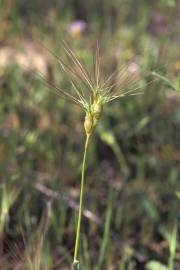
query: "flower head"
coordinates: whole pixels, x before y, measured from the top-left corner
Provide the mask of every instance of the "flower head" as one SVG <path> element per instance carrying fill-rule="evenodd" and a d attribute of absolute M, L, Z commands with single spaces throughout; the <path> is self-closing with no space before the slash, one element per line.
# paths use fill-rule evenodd
<path fill-rule="evenodd" d="M 72 36 L 76 37 L 81 35 L 81 33 L 85 31 L 87 27 L 87 23 L 83 20 L 76 20 L 72 22 L 68 25 L 67 30 Z"/>
<path fill-rule="evenodd" d="M 86 112 L 84 123 L 84 127 L 87 135 L 91 135 L 93 132 L 100 118 L 105 104 L 119 98 L 129 95 L 137 95 L 143 92 L 138 91 L 145 86 L 139 84 L 141 80 L 139 74 L 139 66 L 135 63 L 127 64 L 123 66 L 117 71 L 106 77 L 102 74 L 101 68 L 99 50 L 99 46 L 97 42 L 96 52 L 94 59 L 93 70 L 89 71 L 79 60 L 74 52 L 69 48 L 64 41 L 63 47 L 65 54 L 67 58 L 67 62 L 63 61 L 60 57 L 50 50 L 43 45 L 51 54 L 56 57 L 62 69 L 66 74 L 73 90 L 73 93 L 63 90 L 52 83 L 48 83 L 54 89 L 56 93 L 61 95 L 61 97 L 69 100 L 82 108 Z"/>

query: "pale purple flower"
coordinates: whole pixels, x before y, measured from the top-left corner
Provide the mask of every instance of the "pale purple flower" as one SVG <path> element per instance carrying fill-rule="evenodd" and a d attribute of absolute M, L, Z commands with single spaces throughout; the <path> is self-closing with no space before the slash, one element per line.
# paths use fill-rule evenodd
<path fill-rule="evenodd" d="M 70 34 L 77 35 L 78 35 L 85 31 L 87 27 L 87 23 L 85 21 L 81 20 L 76 20 L 72 22 L 71 22 L 68 27 L 67 30 Z"/>

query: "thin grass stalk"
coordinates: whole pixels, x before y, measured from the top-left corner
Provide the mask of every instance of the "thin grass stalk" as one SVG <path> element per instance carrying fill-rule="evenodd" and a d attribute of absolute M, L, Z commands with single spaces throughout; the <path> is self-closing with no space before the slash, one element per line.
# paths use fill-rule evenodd
<path fill-rule="evenodd" d="M 171 235 L 169 241 L 169 246 L 170 254 L 168 262 L 168 270 L 173 270 L 174 268 L 174 261 L 176 253 L 177 241 L 177 222 L 175 222 L 172 234 Z"/>
<path fill-rule="evenodd" d="M 89 270 L 91 270 L 92 269 L 91 264 L 90 254 L 88 246 L 88 243 L 86 235 L 84 235 L 82 240 L 83 252 L 83 262 L 84 266 L 83 264 L 84 269 Z"/>
<path fill-rule="evenodd" d="M 108 205 L 107 210 L 105 224 L 104 232 L 101 246 L 99 258 L 98 263 L 96 269 L 97 270 L 101 270 L 104 262 L 108 246 L 110 231 L 112 215 L 112 206 L 113 196 L 113 192 L 112 187 L 109 194 L 108 203 Z"/>
<path fill-rule="evenodd" d="M 84 148 L 84 152 L 82 166 L 81 179 L 80 196 L 79 208 L 78 215 L 77 227 L 76 236 L 75 246 L 74 253 L 73 267 L 71 268 L 74 270 L 79 270 L 80 268 L 80 264 L 78 258 L 79 243 L 80 237 L 81 222 L 82 216 L 83 207 L 84 189 L 84 183 L 85 173 L 86 165 L 87 153 L 89 142 L 90 135 L 88 134 L 87 134 Z"/>

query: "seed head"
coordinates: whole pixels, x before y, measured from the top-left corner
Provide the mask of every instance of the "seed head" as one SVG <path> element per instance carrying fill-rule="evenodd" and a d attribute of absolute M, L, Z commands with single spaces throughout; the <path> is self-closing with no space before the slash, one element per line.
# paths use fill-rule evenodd
<path fill-rule="evenodd" d="M 64 41 L 63 43 L 63 48 L 67 58 L 67 63 L 63 61 L 60 57 L 50 50 L 43 45 L 58 61 L 62 69 L 66 74 L 69 81 L 74 92 L 74 95 L 70 92 L 63 90 L 52 83 L 46 82 L 52 88 L 56 91 L 55 92 L 65 99 L 67 99 L 79 106 L 85 111 L 85 115 L 84 126 L 86 134 L 92 134 L 100 119 L 105 104 L 119 98 L 129 95 L 137 95 L 143 93 L 140 91 L 145 85 L 140 84 L 139 66 L 135 63 L 127 64 L 123 66 L 117 71 L 106 77 L 103 76 L 100 65 L 99 45 L 97 44 L 94 62 L 93 72 L 87 70 L 85 66 L 80 62 L 75 54 L 68 46 Z M 41 79 L 43 77 L 40 75 Z"/>

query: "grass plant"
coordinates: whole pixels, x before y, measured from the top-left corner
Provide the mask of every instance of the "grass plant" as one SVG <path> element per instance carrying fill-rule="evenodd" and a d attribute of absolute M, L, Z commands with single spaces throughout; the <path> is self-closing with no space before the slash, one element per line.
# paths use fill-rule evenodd
<path fill-rule="evenodd" d="M 96 89 L 95 76 L 95 60 L 98 53 L 94 53 L 94 64 L 91 53 L 95 48 L 95 42 L 97 38 L 102 40 L 99 76 L 99 88 L 105 89 L 103 82 L 109 87 L 113 85 L 111 93 L 117 95 L 122 90 L 128 91 L 141 86 L 140 77 L 146 85 L 147 77 L 140 74 L 139 64 L 146 70 L 155 71 L 152 76 L 158 79 L 158 83 L 147 86 L 145 94 L 137 98 L 125 98 L 114 102 L 112 106 L 106 106 L 107 102 L 100 106 L 100 117 L 89 138 L 84 176 L 84 189 L 85 203 L 82 202 L 82 213 L 77 256 L 81 269 L 90 270 L 100 268 L 97 270 L 137 270 L 141 269 L 154 270 L 180 269 L 179 219 L 180 139 L 180 95 L 179 27 L 178 22 L 180 6 L 180 1 L 171 0 L 165 1 L 121 1 L 121 8 L 118 0 L 84 1 L 44 1 L 44 6 L 40 0 L 24 1 L 2 0 L 0 4 L 0 20 L 1 24 L 0 41 L 0 159 L 0 269 L 5 270 L 57 269 L 68 270 L 72 265 L 79 198 L 79 182 L 81 175 L 82 150 L 86 136 L 83 124 L 87 115 L 87 125 L 92 124 L 94 105 L 92 88 Z M 52 212 L 46 236 L 42 235 L 45 224 L 40 222 L 45 203 L 52 201 Z M 29 67 L 39 69 L 44 74 L 35 75 L 43 80 L 32 79 L 31 73 L 19 68 L 19 56 L 23 56 L 22 62 Z M 35 41 L 40 38 L 52 51 L 57 61 L 53 61 Z M 75 34 L 70 31 L 77 22 L 84 23 L 87 28 Z M 68 40 L 68 45 L 59 46 L 59 40 Z M 60 99 L 47 90 L 47 86 L 58 94 Z M 109 200 L 113 188 L 113 203 Z M 71 106 L 65 99 L 79 106 Z M 68 46 L 75 49 L 76 54 L 70 50 Z M 173 229 L 173 220 L 177 221 Z"/>
<path fill-rule="evenodd" d="M 84 151 L 81 172 L 80 195 L 77 223 L 76 235 L 72 268 L 74 270 L 80 269 L 80 263 L 78 254 L 79 250 L 81 226 L 82 214 L 84 201 L 85 185 L 85 174 L 87 162 L 88 149 L 90 145 L 90 141 L 96 127 L 99 122 L 104 108 L 106 104 L 116 99 L 131 95 L 138 95 L 142 93 L 142 89 L 145 85 L 141 84 L 139 68 L 134 62 L 132 66 L 126 65 L 123 66 L 117 71 L 108 76 L 104 76 L 101 67 L 101 60 L 99 50 L 100 52 L 98 41 L 96 47 L 95 56 L 93 60 L 93 66 L 92 71 L 87 70 L 85 66 L 81 63 L 74 52 L 70 48 L 64 41 L 63 48 L 67 58 L 67 63 L 54 53 L 43 45 L 58 61 L 63 71 L 65 72 L 73 90 L 74 94 L 70 92 L 68 93 L 55 85 L 46 81 L 49 86 L 54 89 L 57 94 L 80 107 L 85 113 L 84 124 L 85 138 Z M 107 221 L 108 220 L 105 232 L 105 239 L 102 246 L 100 259 L 98 269 L 100 269 L 104 256 L 107 235 L 106 231 L 109 230 L 109 213 Z M 41 74 L 37 75 L 42 78 Z"/>
<path fill-rule="evenodd" d="M 4 231 L 8 225 L 9 219 L 9 212 L 12 205 L 13 205 L 17 198 L 19 193 L 20 193 L 20 188 L 18 191 L 17 189 L 11 190 L 5 185 L 4 185 L 0 187 L 0 193 L 1 197 L 0 202 L 0 256 L 2 255 L 3 251 L 3 241 Z"/>

